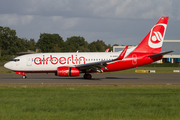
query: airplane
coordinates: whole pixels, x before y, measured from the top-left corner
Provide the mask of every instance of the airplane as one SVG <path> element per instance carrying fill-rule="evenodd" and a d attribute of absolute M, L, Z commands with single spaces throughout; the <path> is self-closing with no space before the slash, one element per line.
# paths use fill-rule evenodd
<path fill-rule="evenodd" d="M 22 75 L 22 78 L 26 78 L 28 77 L 24 74 L 27 73 L 55 73 L 56 76 L 76 76 L 76 77 L 80 75 L 80 73 L 84 73 L 84 79 L 91 79 L 92 77 L 91 73 L 97 72 L 101 73 L 105 72 L 118 71 L 132 68 L 140 66 L 154 62 L 159 60 L 162 59 L 163 55 L 167 54 L 174 51 L 161 52 L 161 50 L 164 38 L 169 17 L 161 17 L 158 21 L 152 28 L 142 41 L 140 43 L 137 47 L 131 48 L 128 49 L 128 46 L 125 47 L 123 51 L 115 52 L 84 52 L 62 53 L 40 53 L 23 55 L 15 58 L 11 61 L 7 62 L 4 66 L 6 68 L 13 71 L 17 74 Z"/>

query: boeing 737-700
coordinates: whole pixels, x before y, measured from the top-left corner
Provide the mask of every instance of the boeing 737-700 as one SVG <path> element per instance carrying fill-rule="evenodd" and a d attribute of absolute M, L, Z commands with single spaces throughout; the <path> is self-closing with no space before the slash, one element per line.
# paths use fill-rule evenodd
<path fill-rule="evenodd" d="M 97 72 L 101 72 L 99 73 L 106 72 L 123 70 L 140 66 L 154 62 L 159 60 L 162 59 L 163 55 L 171 52 L 173 51 L 163 52 L 161 54 L 161 50 L 164 38 L 169 17 L 161 17 L 157 23 L 156 23 L 145 37 L 140 43 L 137 47 L 128 49 L 128 46 L 125 47 L 123 51 L 117 52 L 84 52 L 62 53 L 45 53 L 29 54 L 20 56 L 15 58 L 4 65 L 4 67 L 8 69 L 16 72 L 16 74 L 22 75 L 23 79 L 24 78 L 28 77 L 24 74 L 27 73 L 55 73 L 55 75 L 60 76 L 78 76 L 81 74 L 79 73 L 84 73 L 84 78 L 87 79 L 91 79 L 92 77 L 90 73 Z"/>

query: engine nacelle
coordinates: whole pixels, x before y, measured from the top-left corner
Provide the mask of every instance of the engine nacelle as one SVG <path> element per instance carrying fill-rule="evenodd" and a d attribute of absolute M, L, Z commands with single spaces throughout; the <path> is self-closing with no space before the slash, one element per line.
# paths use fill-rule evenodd
<path fill-rule="evenodd" d="M 80 74 L 80 73 L 79 69 L 75 68 L 76 67 L 72 67 L 62 66 L 64 67 L 59 67 L 58 66 L 56 75 L 59 76 L 79 76 Z"/>

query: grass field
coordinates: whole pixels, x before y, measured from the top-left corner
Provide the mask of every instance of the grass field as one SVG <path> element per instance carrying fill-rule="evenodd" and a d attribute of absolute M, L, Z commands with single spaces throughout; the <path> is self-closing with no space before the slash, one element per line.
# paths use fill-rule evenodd
<path fill-rule="evenodd" d="M 0 85 L 0 119 L 5 120 L 33 120 L 67 120 L 73 120 L 71 119 L 78 120 L 134 120 L 180 120 L 180 113 L 179 115 L 180 108 L 180 85 Z"/>
<path fill-rule="evenodd" d="M 4 68 L 3 66 L 0 66 L 0 74 L 15 74 L 15 72 L 9 70 Z"/>

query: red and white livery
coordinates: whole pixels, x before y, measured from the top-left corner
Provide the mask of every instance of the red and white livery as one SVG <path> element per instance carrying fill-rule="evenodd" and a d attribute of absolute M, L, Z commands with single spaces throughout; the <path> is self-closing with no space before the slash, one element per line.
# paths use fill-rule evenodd
<path fill-rule="evenodd" d="M 23 78 L 27 78 L 26 77 L 25 73 L 55 73 L 55 75 L 60 76 L 79 76 L 81 72 L 82 73 L 85 73 L 84 76 L 85 79 L 89 79 L 92 77 L 90 73 L 94 72 L 98 72 L 102 73 L 103 72 L 116 71 L 123 70 L 151 63 L 159 60 L 162 59 L 163 55 L 172 52 L 172 51 L 165 52 L 161 53 L 161 50 L 165 34 L 168 21 L 168 17 L 161 17 L 159 20 L 137 47 L 128 49 L 127 45 L 124 50 L 119 52 L 85 52 L 63 53 L 42 53 L 23 55 L 15 58 L 11 61 L 5 64 L 4 67 L 11 70 L 16 72 L 16 74 L 19 74 L 23 76 Z"/>

